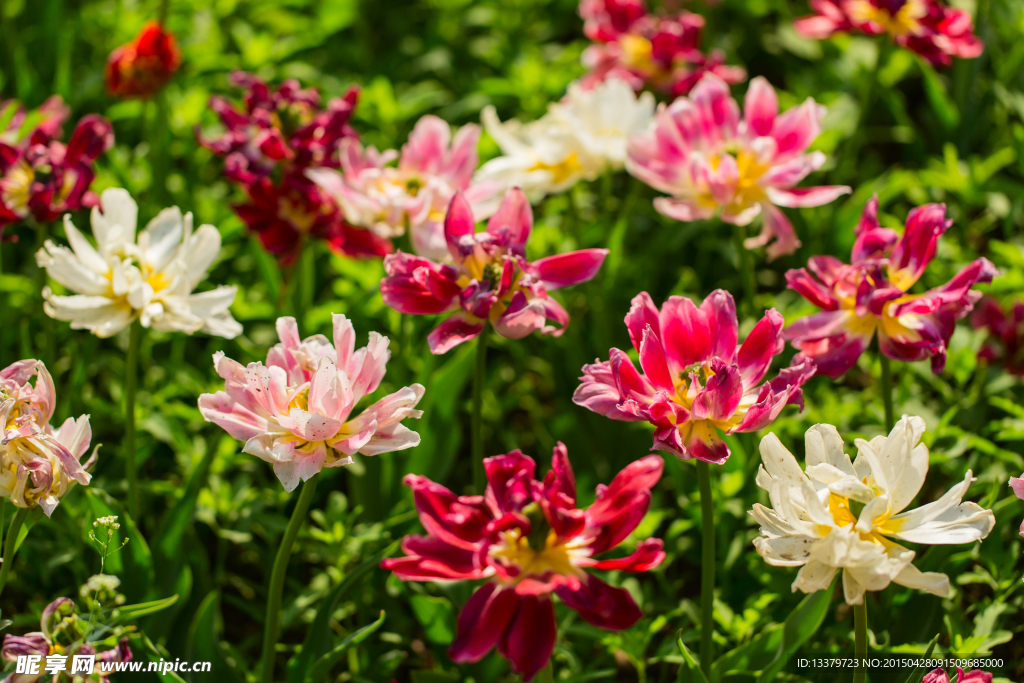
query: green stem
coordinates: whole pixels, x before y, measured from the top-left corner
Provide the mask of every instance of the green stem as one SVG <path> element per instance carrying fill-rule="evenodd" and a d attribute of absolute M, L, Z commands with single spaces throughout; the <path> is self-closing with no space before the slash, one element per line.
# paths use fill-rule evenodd
<path fill-rule="evenodd" d="M 43 347 L 34 355 L 53 367 L 57 359 L 53 357 L 54 353 L 53 336 L 48 316 L 43 316 L 37 321 L 38 331 L 42 333 L 43 339 Z M 37 266 L 35 270 L 35 291 L 39 294 L 38 306 L 41 311 L 45 301 L 43 291 L 47 283 L 47 269 Z M 43 249 L 49 235 L 49 226 L 46 222 L 40 223 L 32 222 L 36 232 L 36 243 L 35 254 Z M 32 260 L 34 264 L 34 254 Z"/>
<path fill-rule="evenodd" d="M 858 665 L 854 670 L 854 683 L 864 683 L 866 679 L 866 669 L 863 665 L 863 659 L 867 657 L 867 615 L 866 594 L 862 598 L 862 603 L 853 607 L 854 614 L 855 634 L 855 655 L 859 660 Z"/>
<path fill-rule="evenodd" d="M 879 351 L 879 356 L 881 367 L 881 390 L 884 407 L 885 419 L 885 427 L 886 431 L 892 429 L 895 424 L 892 389 L 892 376 L 891 372 L 890 359 Z"/>
<path fill-rule="evenodd" d="M 16 551 L 17 540 L 20 534 L 20 531 L 29 513 L 29 509 L 25 508 L 19 508 L 12 519 L 7 535 L 3 550 L 3 560 L 0 564 L 0 594 L 1 594 L 7 582 Z"/>
<path fill-rule="evenodd" d="M 756 307 L 754 301 L 756 293 L 755 268 L 751 251 L 745 247 L 746 235 L 746 226 L 734 225 L 735 245 L 738 253 L 740 272 L 744 294 L 744 300 L 741 309 L 746 311 L 751 315 L 756 315 Z"/>
<path fill-rule="evenodd" d="M 139 502 L 137 474 L 138 464 L 136 445 L 135 414 L 135 405 L 137 382 L 139 349 L 141 338 L 141 324 L 137 319 L 130 327 L 128 348 L 125 369 L 125 396 L 124 415 L 125 421 L 124 444 L 124 452 L 128 489 L 128 509 L 132 520 L 138 520 Z"/>
<path fill-rule="evenodd" d="M 284 581 L 291 552 L 300 529 L 305 520 L 320 475 L 316 474 L 304 483 L 277 552 L 273 565 L 267 599 L 260 677 L 261 683 L 273 683 L 276 648 L 279 632 L 279 619 Z"/>
<path fill-rule="evenodd" d="M 700 663 L 702 671 L 710 680 L 713 657 L 713 608 L 715 576 L 715 543 L 714 510 L 710 477 L 710 469 L 708 463 L 698 460 L 696 466 L 700 496 L 702 531 L 701 618 Z"/>
<path fill-rule="evenodd" d="M 554 683 L 553 665 L 550 659 L 546 666 L 538 672 L 537 679 L 538 683 Z"/>
<path fill-rule="evenodd" d="M 491 325 L 485 324 L 483 331 L 477 336 L 476 347 L 475 366 L 472 391 L 471 438 L 471 451 L 473 462 L 473 478 L 476 491 L 483 491 L 485 484 L 485 474 L 483 466 L 484 449 L 482 411 L 483 389 L 486 382 L 486 349 Z"/>

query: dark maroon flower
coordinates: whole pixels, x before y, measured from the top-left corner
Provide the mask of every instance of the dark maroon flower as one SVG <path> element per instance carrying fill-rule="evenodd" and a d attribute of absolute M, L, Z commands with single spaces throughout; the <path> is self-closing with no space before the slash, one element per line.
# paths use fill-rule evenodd
<path fill-rule="evenodd" d="M 646 456 L 623 469 L 608 486 L 598 486 L 596 502 L 585 510 L 577 509 L 575 479 L 564 444 L 559 443 L 554 450 L 551 469 L 542 480 L 535 479 L 535 461 L 517 451 L 483 460 L 489 484 L 483 496 L 457 496 L 444 487 L 418 475 L 408 475 L 404 482 L 413 489 L 415 504 L 428 536 L 408 535 L 403 540 L 404 557 L 386 559 L 381 565 L 406 581 L 488 580 L 469 598 L 458 618 L 457 634 L 448 654 L 457 662 L 477 661 L 495 647 L 528 682 L 546 665 L 552 653 L 557 633 L 552 592 L 594 626 L 614 630 L 629 629 L 643 615 L 627 591 L 611 586 L 587 571 L 592 569 L 643 572 L 657 567 L 665 558 L 660 538 L 641 541 L 629 557 L 599 560 L 595 557 L 618 546 L 642 521 L 651 503 L 650 491 L 662 474 L 663 462 L 659 456 Z"/>
<path fill-rule="evenodd" d="M 995 298 L 985 297 L 972 314 L 971 325 L 976 329 L 987 328 L 989 336 L 978 355 L 979 358 L 993 363 L 1001 363 L 1006 371 L 1015 375 L 1024 376 L 1024 302 L 1018 301 L 1006 310 Z"/>

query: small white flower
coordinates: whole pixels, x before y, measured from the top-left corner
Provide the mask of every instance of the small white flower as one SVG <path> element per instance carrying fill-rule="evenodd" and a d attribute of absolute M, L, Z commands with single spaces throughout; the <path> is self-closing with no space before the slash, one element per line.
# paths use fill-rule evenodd
<path fill-rule="evenodd" d="M 484 127 L 504 154 L 483 164 L 474 179 L 475 183 L 500 182 L 506 187 L 520 187 L 533 203 L 544 196 L 565 191 L 581 180 L 594 180 L 604 172 L 624 168 L 629 135 L 645 130 L 653 119 L 655 104 L 653 96 L 647 92 L 638 98 L 631 87 L 619 80 L 611 79 L 587 91 L 577 82 L 570 84 L 567 95 L 562 101 L 550 104 L 548 113 L 536 121 L 524 124 L 515 119 L 502 123 L 492 106 L 485 107 L 481 115 Z"/>
<path fill-rule="evenodd" d="M 91 224 L 97 247 L 93 246 L 65 215 L 64 224 L 71 249 L 48 241 L 36 256 L 38 266 L 46 268 L 49 276 L 76 294 L 68 296 L 54 295 L 48 287 L 44 289 L 44 311 L 53 318 L 70 322 L 73 329 L 87 329 L 100 337 L 110 337 L 139 319 L 144 327 L 190 334 L 199 331 L 231 339 L 243 331 L 228 310 L 236 295 L 237 287 L 221 286 L 209 291 L 193 293 L 194 288 L 205 278 L 220 249 L 221 237 L 213 225 L 203 225 L 193 232 L 191 212 L 183 216 L 177 207 L 164 209 L 136 236 L 138 205 L 124 189 L 107 189 L 101 195 L 102 212 L 98 207 L 92 209 Z"/>
<path fill-rule="evenodd" d="M 846 603 L 861 605 L 865 590 L 880 591 L 892 582 L 941 596 L 949 594 L 949 577 L 943 573 L 921 572 L 912 563 L 916 552 L 895 543 L 893 539 L 922 544 L 959 544 L 982 540 L 995 526 L 994 514 L 972 502 L 961 502 L 974 478 L 969 470 L 962 481 L 937 500 L 904 512 L 924 484 L 929 460 L 928 448 L 919 442 L 926 428 L 922 418 L 904 416 L 888 435 L 866 441 L 857 439 L 858 456 L 854 462 L 844 453 L 842 439 L 833 425 L 817 424 L 806 432 L 806 473 L 774 434 L 766 435 L 759 446 L 763 462 L 757 476 L 757 484 L 768 492 L 774 510 L 755 503 L 751 513 L 760 525 L 762 536 L 754 541 L 756 549 L 771 566 L 801 567 L 792 588 L 807 593 L 827 589 L 838 570 L 842 569 Z"/>

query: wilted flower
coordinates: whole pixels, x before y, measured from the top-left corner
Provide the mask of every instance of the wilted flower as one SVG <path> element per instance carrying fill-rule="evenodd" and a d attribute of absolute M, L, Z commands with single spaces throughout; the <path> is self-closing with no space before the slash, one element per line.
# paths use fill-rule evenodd
<path fill-rule="evenodd" d="M 1013 375 L 1024 376 L 1024 302 L 1017 301 L 1007 310 L 993 297 L 984 297 L 971 316 L 971 325 L 976 329 L 987 328 L 989 336 L 978 354 L 978 358 L 990 362 L 1001 362 L 1004 369 Z"/>
<path fill-rule="evenodd" d="M 810 173 L 819 169 L 827 159 L 822 152 L 805 152 L 820 132 L 820 121 L 826 110 L 810 98 L 778 116 L 778 100 L 774 89 L 763 76 L 753 79 L 745 96 L 743 116 L 725 81 L 713 75 L 705 75 L 687 98 L 680 98 L 659 108 L 653 128 L 630 139 L 627 166 L 629 172 L 649 185 L 673 197 L 654 199 L 654 207 L 662 214 L 680 221 L 708 220 L 718 212 L 723 221 L 737 225 L 749 225 L 759 214 L 763 216 L 762 232 L 744 243 L 750 249 L 766 245 L 769 259 L 794 252 L 800 244 L 793 227 L 779 207 L 810 207 L 823 205 L 850 191 L 846 186 L 794 187 Z"/>
<path fill-rule="evenodd" d="M 994 514 L 972 502 L 960 502 L 974 479 L 969 469 L 963 481 L 936 500 L 909 511 L 903 512 L 923 486 L 929 465 L 928 447 L 919 442 L 926 428 L 923 418 L 903 416 L 888 435 L 857 441 L 858 456 L 852 463 L 834 426 L 818 423 L 806 432 L 806 473 L 773 433 L 763 437 L 760 447 L 763 462 L 756 479 L 758 486 L 768 492 L 774 510 L 755 503 L 751 513 L 760 525 L 762 537 L 753 540 L 758 553 L 772 566 L 802 567 L 791 588 L 807 593 L 828 589 L 837 571 L 842 570 L 846 603 L 861 604 L 866 590 L 881 591 L 892 582 L 944 597 L 949 592 L 949 578 L 943 573 L 921 572 L 911 563 L 916 553 L 894 542 L 898 540 L 921 544 L 965 544 L 984 539 L 995 525 Z"/>
<path fill-rule="evenodd" d="M 56 430 L 49 424 L 56 406 L 55 388 L 51 377 L 42 361 L 28 359 L 15 362 L 0 371 L 0 423 L 3 427 L 3 436 L 0 442 L 0 497 L 9 498 L 16 507 L 29 509 L 38 505 L 48 517 L 74 483 L 89 484 L 92 476 L 86 471 L 96 462 L 96 450 L 84 465 L 79 462 L 89 447 L 92 435 L 88 415 L 68 419 Z M 36 379 L 34 386 L 30 381 L 34 375 Z"/>
<path fill-rule="evenodd" d="M 939 238 L 953 223 L 945 217 L 945 204 L 930 204 L 913 209 L 908 215 L 903 236 L 880 226 L 877 219 L 878 199 L 868 201 L 858 226 L 850 266 L 829 255 L 810 258 L 807 269 L 789 270 L 786 275 L 788 286 L 824 311 L 799 319 L 787 328 L 785 335 L 803 355 L 814 359 L 822 373 L 834 378 L 851 369 L 877 333 L 880 351 L 889 358 L 908 362 L 930 358 L 933 372 L 944 370 L 947 345 L 953 333 L 956 320 L 967 314 L 982 294 L 971 289 L 976 283 L 988 283 L 998 271 L 986 258 L 979 258 L 963 269 L 947 283 L 920 294 L 909 293 L 935 255 Z"/>
<path fill-rule="evenodd" d="M 961 668 L 957 667 L 957 679 L 952 683 L 992 683 L 993 679 L 993 674 L 976 669 L 966 673 Z M 938 668 L 931 671 L 925 675 L 922 683 L 950 683 L 950 680 L 944 669 Z"/>
<path fill-rule="evenodd" d="M 860 32 L 870 35 L 888 34 L 895 43 L 919 54 L 935 65 L 950 65 L 951 57 L 976 58 L 983 52 L 983 42 L 972 33 L 974 29 L 970 15 L 967 11 L 946 6 L 935 0 L 810 0 L 811 8 L 817 13 L 795 20 L 796 30 L 808 38 L 824 39 L 838 32 Z"/>
<path fill-rule="evenodd" d="M 733 297 L 724 290 L 715 290 L 698 307 L 689 298 L 674 296 L 667 299 L 660 312 L 646 291 L 636 296 L 625 320 L 633 346 L 637 350 L 643 374 L 639 373 L 627 353 L 613 347 L 607 360 L 584 366 L 582 382 L 573 395 L 573 402 L 614 420 L 650 422 L 655 427 L 652 450 L 663 450 L 682 458 L 722 464 L 731 452 L 718 433 L 755 432 L 771 424 L 788 403 L 803 407 L 802 384 L 814 374 L 814 364 L 806 359 L 781 371 L 775 379 L 762 383 L 774 357 L 783 351 L 783 318 L 774 308 L 767 311 L 742 344 L 738 344 L 738 324 Z"/>
<path fill-rule="evenodd" d="M 197 138 L 202 145 L 225 159 L 225 176 L 246 191 L 248 202 L 234 206 L 236 213 L 259 238 L 265 248 L 284 262 L 290 262 L 298 253 L 305 239 L 323 239 L 334 252 L 356 257 L 380 257 L 392 250 L 391 243 L 370 231 L 349 225 L 331 198 L 306 176 L 307 169 L 321 167 L 336 168 L 340 167 L 339 150 L 342 139 L 358 135 L 348 123 L 358 98 L 358 88 L 352 87 L 343 97 L 330 100 L 325 110 L 319 109 L 320 95 L 314 88 L 301 89 L 297 80 L 285 80 L 275 92 L 256 76 L 241 72 L 231 74 L 231 83 L 245 89 L 243 109 L 239 109 L 224 97 L 211 96 L 210 106 L 219 116 L 226 131 L 216 138 L 206 138 L 197 127 Z"/>
<path fill-rule="evenodd" d="M 611 586 L 587 571 L 592 569 L 641 572 L 656 568 L 665 558 L 660 539 L 649 538 L 637 543 L 635 551 L 627 557 L 599 560 L 595 557 L 620 545 L 643 519 L 651 503 L 650 490 L 661 477 L 663 462 L 658 456 L 646 456 L 623 469 L 608 486 L 598 486 L 596 501 L 584 511 L 576 507 L 576 485 L 565 446 L 559 442 L 553 453 L 551 469 L 542 481 L 535 480 L 535 462 L 518 451 L 483 460 L 489 484 L 483 496 L 460 496 L 420 475 L 408 475 L 404 482 L 413 489 L 415 504 L 428 536 L 408 535 L 402 541 L 405 557 L 385 559 L 380 566 L 394 572 L 401 580 L 440 581 L 488 579 L 469 599 L 458 618 L 457 635 L 448 653 L 455 662 L 477 661 L 495 647 L 528 682 L 549 661 L 557 633 L 552 592 L 589 623 L 604 629 L 620 630 L 632 627 L 643 615 L 627 591 Z"/>
<path fill-rule="evenodd" d="M 43 657 L 38 674 L 11 673 L 2 683 L 36 683 L 44 680 L 48 683 L 109 683 L 109 678 L 103 668 L 115 662 L 130 662 L 133 656 L 126 637 L 120 639 L 114 648 L 101 652 L 96 651 L 96 643 L 86 640 L 95 630 L 95 626 L 90 619 L 81 619 L 77 613 L 75 604 L 71 599 L 62 597 L 49 604 L 43 611 L 41 617 L 41 631 L 28 633 L 24 636 L 5 635 L 0 653 L 3 659 L 14 663 L 20 657 L 37 655 Z M 50 674 L 45 671 L 45 657 L 55 654 L 66 656 L 66 670 L 57 674 Z M 94 657 L 93 668 L 87 673 L 70 674 L 75 655 Z"/>
<path fill-rule="evenodd" d="M 581 180 L 594 180 L 606 171 L 624 168 L 627 141 L 630 135 L 646 129 L 653 115 L 654 99 L 649 93 L 638 96 L 620 79 L 614 79 L 587 91 L 579 82 L 570 83 L 566 97 L 562 101 L 550 104 L 548 113 L 538 120 L 524 124 L 515 119 L 500 123 L 493 106 L 484 107 L 481 117 L 487 132 L 501 148 L 503 155 L 485 162 L 475 178 L 481 183 L 497 183 L 506 188 L 519 186 L 533 203 L 547 195 L 565 191 Z"/>
<path fill-rule="evenodd" d="M 296 319 L 289 317 L 278 318 L 277 329 L 281 342 L 270 349 L 266 363 L 257 362 L 244 366 L 219 352 L 214 355 L 215 369 L 225 381 L 225 390 L 199 396 L 199 409 L 205 419 L 214 423 L 245 444 L 243 451 L 269 462 L 286 491 L 293 491 L 300 479 L 306 481 L 324 467 L 336 467 L 352 463 L 354 453 L 370 456 L 417 446 L 421 437 L 400 423 L 403 419 L 420 417 L 422 413 L 415 409 L 425 389 L 417 383 L 385 396 L 356 415 L 352 411 L 361 399 L 377 390 L 385 374 L 385 367 L 390 355 L 388 338 L 371 331 L 368 346 L 355 351 L 355 330 L 345 315 L 333 314 L 333 343 L 319 333 L 300 341 Z"/>
<path fill-rule="evenodd" d="M 48 240 L 36 256 L 39 266 L 46 268 L 49 276 L 76 294 L 70 296 L 54 295 L 48 287 L 43 290 L 46 313 L 54 318 L 70 322 L 73 329 L 87 329 L 101 338 L 112 336 L 138 319 L 144 327 L 190 334 L 200 331 L 228 338 L 236 337 L 243 330 L 228 311 L 236 295 L 237 286 L 221 286 L 209 291 L 193 293 L 194 288 L 204 280 L 220 249 L 221 237 L 213 225 L 203 225 L 193 233 L 191 212 L 183 217 L 177 206 L 162 210 L 136 238 L 138 206 L 126 190 L 113 188 L 103 191 L 101 207 L 92 208 L 91 223 L 97 249 L 74 226 L 69 215 L 65 217 L 64 226 L 71 248 L 60 246 Z"/>
<path fill-rule="evenodd" d="M 114 49 L 108 57 L 105 73 L 106 88 L 111 95 L 122 97 L 134 97 L 149 98 L 156 94 L 171 78 L 180 66 L 181 56 L 174 34 L 166 30 L 158 21 L 148 21 L 142 28 L 136 37 L 130 42 Z"/>
<path fill-rule="evenodd" d="M 375 147 L 364 148 L 356 137 L 342 138 L 340 153 L 341 172 L 325 168 L 310 169 L 306 174 L 332 197 L 340 207 L 347 221 L 353 225 L 370 230 L 382 238 L 393 238 L 409 232 L 414 250 L 418 255 L 443 260 L 447 254 L 442 224 L 447 207 L 456 191 L 462 191 L 473 206 L 476 214 L 485 217 L 490 215 L 483 204 L 497 194 L 496 182 L 471 185 L 478 158 L 476 147 L 480 133 L 479 126 L 469 124 L 455 132 L 454 141 L 448 123 L 434 116 L 425 116 L 417 122 L 400 154 L 395 150 L 378 151 Z M 397 158 L 397 167 L 386 165 Z"/>
<path fill-rule="evenodd" d="M 67 145 L 59 141 L 63 123 L 70 111 L 57 96 L 49 99 L 39 110 L 45 118 L 27 135 L 18 141 L 9 127 L 0 138 L 0 230 L 5 226 L 31 217 L 39 223 L 51 222 L 64 213 L 96 205 L 99 199 L 88 189 L 95 175 L 92 166 L 97 157 L 112 147 L 114 139 L 112 126 L 104 117 L 89 114 L 79 121 Z"/>
<path fill-rule="evenodd" d="M 582 62 L 589 72 L 582 80 L 583 86 L 589 88 L 610 78 L 622 79 L 637 91 L 649 88 L 675 96 L 686 95 L 705 73 L 712 73 L 728 83 L 739 83 L 747 78 L 744 68 L 725 65 L 723 53 L 718 49 L 706 55 L 699 50 L 705 20 L 699 15 L 684 10 L 674 17 L 656 16 L 648 13 L 642 0 L 580 0 L 579 13 L 585 21 L 584 32 L 595 44 L 588 47 L 582 55 Z"/>
<path fill-rule="evenodd" d="M 1015 494 L 1018 498 L 1024 500 L 1024 474 L 1021 478 L 1011 477 L 1009 483 Z M 1024 538 L 1024 522 L 1021 523 L 1020 534 Z"/>
<path fill-rule="evenodd" d="M 569 315 L 561 305 L 548 295 L 548 291 L 590 280 L 596 273 L 608 252 L 604 249 L 587 249 L 551 256 L 532 262 L 526 261 L 525 246 L 533 226 L 532 210 L 525 196 L 517 187 L 506 193 L 500 207 L 490 219 L 485 232 L 475 232 L 475 219 L 468 201 L 458 192 L 453 199 L 445 219 L 445 237 L 454 265 L 442 264 L 400 252 L 387 257 L 384 264 L 387 275 L 380 284 L 384 302 L 401 313 L 420 315 L 457 311 L 436 327 L 427 337 L 432 353 L 441 354 L 481 333 L 489 321 L 499 335 L 518 340 L 538 330 L 545 334 L 560 335 L 569 323 Z M 560 327 L 549 325 L 548 320 L 558 323 Z"/>

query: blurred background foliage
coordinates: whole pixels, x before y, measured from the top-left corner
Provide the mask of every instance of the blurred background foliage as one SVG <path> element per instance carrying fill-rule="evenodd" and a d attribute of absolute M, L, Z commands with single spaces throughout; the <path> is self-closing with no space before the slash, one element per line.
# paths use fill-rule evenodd
<path fill-rule="evenodd" d="M 240 197 L 221 176 L 221 163 L 195 142 L 194 128 L 217 125 L 206 103 L 213 92 L 238 97 L 226 84 L 229 71 L 244 68 L 274 83 L 290 76 L 335 97 L 353 83 L 363 87 L 354 123 L 367 143 L 398 148 L 421 115 L 432 112 L 455 124 L 478 121 L 480 108 L 492 102 L 502 117 L 537 118 L 583 70 L 578 59 L 586 43 L 574 0 L 170 0 L 167 22 L 183 49 L 183 67 L 157 101 L 114 101 L 102 90 L 105 57 L 159 12 L 156 1 L 3 0 L 0 93 L 34 107 L 56 92 L 80 115 L 101 112 L 115 124 L 116 147 L 99 160 L 95 190 L 122 185 L 140 200 L 142 222 L 171 203 L 220 228 L 225 244 L 210 281 L 240 286 L 234 312 L 247 331 L 235 341 L 146 332 L 137 412 L 143 498 L 141 517 L 121 526 L 131 542 L 107 561 L 131 602 L 180 595 L 176 605 L 141 624 L 155 648 L 133 639 L 136 656 L 212 660 L 217 681 L 249 681 L 260 648 L 265 586 L 290 507 L 270 468 L 197 413 L 196 397 L 217 387 L 210 357 L 218 349 L 243 362 L 261 359 L 272 342 L 280 273 L 230 209 Z M 759 253 L 757 306 L 745 305 L 744 333 L 772 305 L 790 320 L 811 311 L 785 284 L 784 272 L 818 253 L 847 257 L 865 200 L 879 193 L 882 224 L 899 228 L 911 206 L 944 201 L 954 222 L 920 288 L 941 284 L 977 255 L 987 255 L 1003 272 L 987 290 L 1008 302 L 1024 289 L 1024 8 L 1020 0 L 964 0 L 987 47 L 983 55 L 938 72 L 913 55 L 865 37 L 841 36 L 823 43 L 798 37 L 790 20 L 807 12 L 804 3 L 781 0 L 694 1 L 684 7 L 707 17 L 703 48 L 722 47 L 731 62 L 773 82 L 785 109 L 811 96 L 830 108 L 816 146 L 830 158 L 811 184 L 850 184 L 854 194 L 822 208 L 789 211 L 804 245 L 797 253 L 767 264 Z M 444 654 L 471 585 L 402 584 L 374 566 L 397 538 L 419 528 L 401 476 L 415 471 L 467 493 L 471 478 L 467 429 L 472 346 L 432 358 L 424 341 L 433 321 L 402 316 L 384 306 L 377 291 L 382 264 L 341 259 L 320 248 L 316 255 L 315 298 L 299 328 L 304 335 L 328 331 L 331 311 L 352 317 L 362 341 L 370 329 L 391 336 L 393 355 L 381 394 L 414 380 L 427 386 L 419 447 L 325 472 L 289 570 L 282 619 L 285 658 L 332 646 L 387 611 L 383 628 L 347 652 L 325 680 L 425 682 L 514 680 L 497 655 L 457 667 Z M 546 469 L 555 441 L 567 443 L 583 499 L 650 447 L 646 426 L 611 422 L 571 403 L 580 367 L 615 346 L 629 348 L 623 317 L 634 294 L 704 296 L 716 287 L 742 292 L 732 228 L 716 221 L 682 224 L 657 215 L 649 203 L 655 193 L 622 173 L 545 200 L 536 209 L 535 256 L 580 246 L 608 246 L 613 253 L 595 281 L 559 294 L 575 319 L 563 338 L 494 339 L 484 403 L 487 452 L 494 454 L 521 447 Z M 1017 528 L 1024 511 L 1005 483 L 1024 469 L 1024 386 L 975 358 L 984 336 L 963 321 L 954 336 L 945 373 L 933 376 L 926 363 L 897 366 L 897 410 L 926 418 L 933 471 L 921 499 L 929 500 L 972 467 L 979 479 L 971 494 L 997 514 L 998 527 L 980 547 L 933 547 L 920 555 L 919 568 L 950 573 L 955 589 L 944 601 L 895 586 L 869 598 L 873 643 L 882 649 L 919 652 L 939 633 L 939 651 L 1002 656 L 1009 680 L 1024 680 L 1024 595 Z M 94 517 L 124 513 L 121 407 L 126 335 L 103 341 L 48 319 L 40 310 L 32 227 L 20 225 L 2 251 L 0 346 L 3 366 L 23 356 L 44 359 L 56 379 L 60 404 L 55 420 L 87 411 L 102 449 L 93 486 L 69 494 L 49 521 L 40 516 L 17 559 L 2 607 L 16 633 L 34 627 L 42 607 L 98 571 L 98 556 L 85 548 Z M 698 494 L 692 466 L 669 457 L 651 511 L 632 539 L 663 536 L 669 558 L 655 573 L 611 578 L 631 591 L 647 616 L 628 633 L 599 632 L 562 608 L 554 663 L 563 680 L 670 681 L 678 669 L 677 631 L 695 650 L 699 585 Z M 734 456 L 714 473 L 720 571 L 715 617 L 719 652 L 739 648 L 719 668 L 724 681 L 753 681 L 778 650 L 783 622 L 804 596 L 790 594 L 793 571 L 769 568 L 750 546 L 758 530 L 746 510 L 767 496 L 754 485 L 759 434 L 729 437 Z M 816 421 L 835 424 L 848 441 L 882 432 L 872 353 L 840 381 L 812 379 L 802 415 L 791 408 L 771 428 L 800 457 L 805 429 Z M 838 598 L 826 607 L 821 628 L 804 649 L 851 651 L 852 613 Z M 498 147 L 484 135 L 481 156 L 494 156 Z"/>

